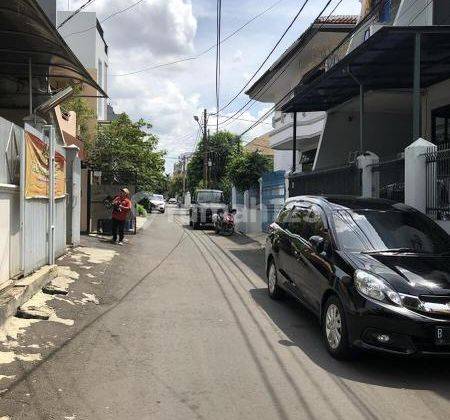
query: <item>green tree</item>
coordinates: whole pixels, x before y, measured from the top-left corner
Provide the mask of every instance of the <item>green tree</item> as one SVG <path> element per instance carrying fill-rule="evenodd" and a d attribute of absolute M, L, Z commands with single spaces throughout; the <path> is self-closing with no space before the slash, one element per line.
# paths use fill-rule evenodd
<path fill-rule="evenodd" d="M 74 89 L 74 95 L 65 101 L 61 105 L 61 112 L 68 112 L 73 111 L 76 113 L 77 123 L 77 135 L 81 137 L 82 140 L 88 143 L 94 139 L 89 137 L 89 121 L 93 119 L 96 115 L 87 102 L 84 98 L 77 96 L 81 92 L 81 88 L 77 85 Z"/>
<path fill-rule="evenodd" d="M 240 139 L 233 134 L 227 131 L 221 131 L 209 137 L 208 146 L 208 157 L 212 164 L 209 170 L 209 187 L 212 188 L 224 189 L 227 185 L 226 180 L 227 167 L 232 158 L 235 154 L 239 154 L 242 150 Z M 205 188 L 203 180 L 204 151 L 206 147 L 202 139 L 198 145 L 188 165 L 187 172 L 187 188 L 192 192 L 197 188 Z"/>
<path fill-rule="evenodd" d="M 165 152 L 157 151 L 158 139 L 155 135 L 148 133 L 152 125 L 142 120 L 133 123 L 127 114 L 123 113 L 115 120 L 109 124 L 99 127 L 97 138 L 87 149 L 89 161 L 96 170 L 102 171 L 102 176 L 106 182 L 135 185 L 139 191 L 160 192 L 165 192 L 167 185 L 167 178 L 164 172 L 164 158 Z"/>
<path fill-rule="evenodd" d="M 262 174 L 273 169 L 273 162 L 271 158 L 262 154 L 258 151 L 251 152 L 244 150 L 243 152 L 234 156 L 227 168 L 228 178 L 231 182 L 239 191 L 244 191 L 258 186 L 258 181 Z"/>
<path fill-rule="evenodd" d="M 175 174 L 170 177 L 168 187 L 168 196 L 170 197 L 174 197 L 181 196 L 183 192 L 183 175 L 181 174 Z"/>

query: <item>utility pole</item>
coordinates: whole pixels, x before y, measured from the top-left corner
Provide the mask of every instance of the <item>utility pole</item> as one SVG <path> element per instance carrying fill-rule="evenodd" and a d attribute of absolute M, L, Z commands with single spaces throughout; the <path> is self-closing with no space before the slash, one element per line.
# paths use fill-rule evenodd
<path fill-rule="evenodd" d="M 208 185 L 208 143 L 207 122 L 207 111 L 208 110 L 204 109 L 203 122 L 203 131 L 204 153 L 204 169 L 203 167 L 204 173 L 204 183 L 207 189 Z"/>
<path fill-rule="evenodd" d="M 182 161 L 183 163 L 183 201 L 185 196 L 186 190 L 186 155 L 183 155 Z"/>
<path fill-rule="evenodd" d="M 212 174 L 212 163 L 211 159 L 212 155 L 209 145 L 210 141 L 210 129 L 208 129 L 207 132 L 208 145 L 209 149 L 208 158 L 208 177 L 207 188 L 210 188 L 211 186 Z"/>

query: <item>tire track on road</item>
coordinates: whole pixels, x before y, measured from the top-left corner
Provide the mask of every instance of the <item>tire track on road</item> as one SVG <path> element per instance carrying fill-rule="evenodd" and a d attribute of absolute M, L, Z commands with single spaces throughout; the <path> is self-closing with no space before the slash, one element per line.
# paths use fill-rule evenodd
<path fill-rule="evenodd" d="M 197 235 L 188 232 L 194 246 L 196 246 L 210 270 L 216 283 L 220 290 L 234 318 L 249 351 L 257 367 L 259 373 L 262 377 L 265 386 L 274 402 L 275 407 L 282 419 L 290 419 L 282 405 L 282 401 L 278 396 L 270 381 L 270 379 L 265 370 L 263 364 L 259 359 L 256 350 L 250 341 L 240 319 L 226 293 L 218 277 L 216 272 L 207 258 L 208 249 L 202 242 L 202 248 L 194 239 Z M 258 330 L 267 346 L 269 347 L 286 379 L 292 387 L 297 395 L 300 402 L 308 418 L 313 419 L 317 417 L 309 406 L 303 394 L 291 376 L 287 371 L 283 363 L 270 342 L 266 337 L 264 332 L 252 313 L 248 309 L 248 307 L 235 287 L 231 279 L 218 261 L 215 260 L 219 268 L 227 279 L 232 288 Z M 214 260 L 214 255 L 210 254 Z"/>
<path fill-rule="evenodd" d="M 225 270 L 212 253 L 211 248 L 204 242 L 207 240 L 214 245 L 217 250 L 240 272 L 252 287 L 259 288 L 254 282 L 242 269 L 234 259 L 236 257 L 231 256 L 204 232 L 198 231 L 194 232 L 189 230 L 178 221 L 178 224 L 190 234 L 202 242 L 206 249 L 225 274 Z M 329 377 L 360 413 L 365 418 L 377 420 L 378 416 L 373 411 L 350 387 L 346 382 L 332 374 L 329 374 Z M 303 371 L 328 404 L 335 409 L 331 401 L 323 391 L 319 383 L 313 379 L 313 375 L 305 370 L 306 368 L 304 364 L 292 350 L 290 352 L 292 356 Z M 267 313 L 257 306 L 279 337 L 283 339 L 286 337 L 281 337 L 279 332 L 276 326 L 270 318 Z M 236 280 L 247 295 L 248 291 L 240 283 L 236 275 L 233 274 Z M 234 289 L 233 283 L 227 274 L 226 276 Z M 339 418 L 343 417 L 335 411 L 333 413 Z M 249 311 L 244 301 L 241 300 L 246 307 L 247 311 Z M 234 291 L 239 294 L 237 290 Z"/>

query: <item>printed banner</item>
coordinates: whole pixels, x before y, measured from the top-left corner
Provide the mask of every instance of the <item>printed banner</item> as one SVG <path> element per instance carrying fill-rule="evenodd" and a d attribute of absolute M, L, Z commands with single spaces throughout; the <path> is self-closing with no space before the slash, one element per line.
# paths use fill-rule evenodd
<path fill-rule="evenodd" d="M 47 144 L 31 133 L 25 131 L 26 153 L 26 163 L 25 196 L 27 199 L 34 198 L 49 198 L 49 148 Z M 55 197 L 58 198 L 64 197 L 66 193 L 66 168 L 64 156 L 57 152 L 55 154 Z"/>

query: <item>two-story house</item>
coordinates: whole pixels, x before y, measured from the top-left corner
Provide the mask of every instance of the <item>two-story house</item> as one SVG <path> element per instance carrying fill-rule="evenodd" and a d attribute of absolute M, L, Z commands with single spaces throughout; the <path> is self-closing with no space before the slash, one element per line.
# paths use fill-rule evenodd
<path fill-rule="evenodd" d="M 281 112 L 281 107 L 291 96 L 284 98 L 302 79 L 312 76 L 311 72 L 348 34 L 354 27 L 357 21 L 357 16 L 331 16 L 316 21 L 298 38 L 246 92 L 253 99 L 259 102 L 278 104 L 272 121 L 273 129 L 268 133 L 270 146 L 274 151 L 274 171 L 280 170 L 291 171 L 293 166 L 292 152 L 293 146 L 293 114 Z M 324 128 L 326 113 L 322 111 L 297 113 L 296 153 L 295 162 L 297 171 L 311 171 L 320 138 Z M 344 55 L 346 50 L 342 48 L 336 53 Z M 325 71 L 322 67 L 318 72 Z"/>
<path fill-rule="evenodd" d="M 308 178 L 293 173 L 290 182 L 290 194 L 330 193 L 365 194 L 404 200 L 438 219 L 448 218 L 450 213 L 450 173 L 448 169 L 448 153 L 450 110 L 450 2 L 442 0 L 364 0 L 361 4 L 361 13 L 358 24 L 354 31 L 346 54 L 323 72 L 309 78 L 303 78 L 294 90 L 293 97 L 281 107 L 284 113 L 326 112 L 326 120 L 313 165 L 314 173 Z M 376 170 L 379 186 L 364 191 L 359 173 L 350 167 L 360 155 L 381 161 Z M 403 156 L 413 145 L 424 150 L 421 156 L 427 170 L 412 185 L 404 178 L 414 171 L 404 161 Z M 340 172 L 324 172 L 329 167 L 341 168 Z M 432 151 L 425 157 L 427 149 Z M 342 169 L 347 165 L 348 171 Z"/>

